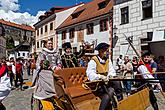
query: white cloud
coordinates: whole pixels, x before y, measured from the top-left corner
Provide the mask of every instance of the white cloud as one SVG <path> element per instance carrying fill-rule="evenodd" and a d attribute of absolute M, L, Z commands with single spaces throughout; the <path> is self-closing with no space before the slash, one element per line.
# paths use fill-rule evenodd
<path fill-rule="evenodd" d="M 21 13 L 17 12 L 19 11 L 19 7 L 20 5 L 18 4 L 18 0 L 0 0 L 0 19 L 8 20 L 9 21 L 21 24 L 24 23 L 22 24 L 27 24 L 33 26 L 33 24 L 34 24 L 38 21 L 38 17 L 43 14 L 44 14 L 45 11 L 39 11 L 36 16 L 34 16 L 27 12 Z"/>
<path fill-rule="evenodd" d="M 1 9 L 7 12 L 10 11 L 15 11 L 19 10 L 19 6 L 21 5 L 18 4 L 18 0 L 0 0 L 0 9 Z"/>

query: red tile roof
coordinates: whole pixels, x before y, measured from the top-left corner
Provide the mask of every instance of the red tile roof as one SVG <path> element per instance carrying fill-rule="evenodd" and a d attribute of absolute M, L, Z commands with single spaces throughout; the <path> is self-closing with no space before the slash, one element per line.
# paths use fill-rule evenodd
<path fill-rule="evenodd" d="M 85 4 L 83 2 L 73 6 L 63 7 L 62 6 L 56 6 L 51 8 L 50 10 L 45 12 L 44 15 L 41 15 L 39 18 L 41 21 L 48 17 L 51 15 L 55 13 L 57 13 L 82 4 Z M 41 19 L 40 18 L 41 18 Z M 39 21 L 40 22 L 40 21 Z M 36 24 L 37 24 L 37 23 Z"/>
<path fill-rule="evenodd" d="M 112 9 L 114 2 L 113 4 L 113 0 L 94 0 L 90 2 L 84 5 L 83 5 L 75 10 L 72 15 L 71 15 L 56 29 L 64 28 L 64 27 L 72 25 L 78 23 L 94 18 L 105 14 L 109 13 Z M 98 4 L 102 2 L 103 2 L 106 1 L 107 3 L 106 7 L 101 9 L 100 10 Z M 78 15 L 79 13 L 78 17 L 73 19 L 73 17 L 72 16 L 77 13 Z"/>
<path fill-rule="evenodd" d="M 30 26 L 18 24 L 8 21 L 6 21 L 2 19 L 0 19 L 0 24 L 2 24 L 14 27 L 19 28 L 24 30 L 35 31 L 35 29 Z"/>

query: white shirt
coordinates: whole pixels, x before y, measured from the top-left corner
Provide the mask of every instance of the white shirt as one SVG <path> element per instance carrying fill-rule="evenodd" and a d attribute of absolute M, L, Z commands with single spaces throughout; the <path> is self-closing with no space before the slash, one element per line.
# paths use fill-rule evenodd
<path fill-rule="evenodd" d="M 150 73 L 146 67 L 147 66 L 141 65 L 138 67 L 139 74 L 140 73 L 143 75 L 144 79 L 154 78 Z"/>
<path fill-rule="evenodd" d="M 100 79 L 99 74 L 97 74 L 96 69 L 97 64 L 96 63 L 94 60 L 90 60 L 90 63 L 89 61 L 88 66 L 86 72 L 88 79 L 92 81 L 92 80 L 96 80 Z M 109 66 L 108 73 L 107 77 L 112 76 L 116 76 L 116 73 L 113 67 L 111 60 L 109 58 Z M 98 55 L 98 57 L 100 61 L 100 62 L 104 62 L 103 61 Z"/>
<path fill-rule="evenodd" d="M 7 62 L 7 66 L 12 66 L 12 70 L 13 74 L 16 74 L 16 69 L 13 63 L 9 62 Z"/>

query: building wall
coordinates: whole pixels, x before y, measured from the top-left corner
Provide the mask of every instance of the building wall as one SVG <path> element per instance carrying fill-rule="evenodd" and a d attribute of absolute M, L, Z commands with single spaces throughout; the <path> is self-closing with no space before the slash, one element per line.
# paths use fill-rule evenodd
<path fill-rule="evenodd" d="M 142 45 L 140 39 L 147 38 L 147 32 L 153 32 L 159 30 L 164 30 L 165 28 L 165 0 L 152 0 L 152 4 L 153 16 L 152 18 L 143 20 L 142 3 L 143 0 L 132 0 L 127 2 L 119 4 L 114 6 L 113 17 L 113 25 L 116 25 L 117 29 L 118 27 L 117 33 L 117 37 L 118 35 L 119 39 L 116 46 L 113 50 L 113 58 L 115 62 L 117 58 L 120 54 L 125 55 L 126 53 L 127 52 L 127 56 L 128 55 L 132 58 L 133 54 L 134 56 L 135 54 L 130 46 L 129 50 L 128 47 L 128 45 L 123 45 L 121 44 L 127 43 L 123 34 L 123 33 L 127 36 L 133 36 L 133 44 L 138 52 L 141 53 L 141 46 L 143 45 L 147 45 L 147 43 Z M 129 23 L 125 24 L 121 24 L 121 8 L 125 7 L 128 6 L 129 8 Z M 128 53 L 127 51 L 128 50 Z"/>
<path fill-rule="evenodd" d="M 80 6 L 76 6 L 68 9 L 54 14 L 54 18 L 50 20 L 48 20 L 48 22 L 41 24 L 41 26 L 37 28 L 36 33 L 36 50 L 37 54 L 39 52 L 41 52 L 43 46 L 42 45 L 41 41 L 44 40 L 51 38 L 53 38 L 53 47 L 56 48 L 57 48 L 57 37 L 55 33 L 56 33 L 55 29 L 64 22 L 65 18 L 66 20 L 70 14 L 74 12 L 74 10 L 78 8 Z M 45 25 L 49 26 L 48 27 L 48 31 L 49 32 L 45 33 Z M 50 23 L 53 22 L 53 30 L 50 30 Z M 43 27 L 43 34 L 41 34 L 41 27 Z M 39 48 L 37 48 L 37 42 L 39 42 Z M 37 35 L 37 31 L 39 28 L 39 35 Z M 48 19 L 47 17 L 46 19 Z"/>
<path fill-rule="evenodd" d="M 0 58 L 2 58 L 6 56 L 6 41 L 4 37 L 0 36 Z"/>
<path fill-rule="evenodd" d="M 6 52 L 4 53 L 8 56 L 7 57 L 11 58 L 9 57 L 13 55 L 12 54 L 11 52 L 8 52 L 8 47 L 11 47 L 9 50 L 16 48 L 14 47 L 17 46 L 23 42 L 26 42 L 31 43 L 34 38 L 34 32 L 29 30 L 25 30 L 20 28 L 15 27 L 3 24 L 2 24 L 5 30 L 5 36 L 4 36 L 6 40 L 5 43 L 6 41 L 5 46 Z M 7 45 L 11 43 L 7 42 L 7 39 L 11 39 L 13 40 L 13 44 L 12 45 L 14 46 L 9 45 Z M 31 49 L 33 48 L 30 48 L 29 52 L 33 51 Z M 32 44 L 29 45 L 32 47 Z M 1 55 L 1 51 L 0 53 Z"/>
<path fill-rule="evenodd" d="M 108 19 L 107 24 L 108 30 L 106 31 L 100 32 L 100 20 L 108 18 L 109 20 L 109 15 L 104 15 L 106 16 L 102 16 L 98 18 L 93 19 L 83 22 L 82 22 L 78 24 L 69 26 L 66 28 L 61 29 L 57 31 L 58 33 L 58 46 L 61 50 L 62 46 L 62 44 L 65 42 L 71 42 L 72 46 L 73 47 L 77 47 L 77 52 L 78 50 L 79 52 L 80 46 L 82 43 L 83 42 L 79 42 L 77 41 L 78 37 L 78 30 L 82 29 L 83 30 L 84 40 L 83 38 L 84 42 L 89 42 L 91 44 L 93 42 L 95 42 L 96 45 L 102 42 L 106 42 L 106 43 L 110 44 L 110 36 L 109 32 L 110 28 L 109 25 L 109 21 Z M 86 25 L 90 23 L 94 23 L 94 33 L 89 35 L 87 35 L 87 32 Z M 75 34 L 74 32 L 75 38 L 74 36 L 73 43 L 69 38 L 69 31 L 71 28 L 75 28 Z M 62 31 L 63 31 L 65 30 L 67 31 L 66 38 L 65 40 L 62 40 Z"/>
<path fill-rule="evenodd" d="M 48 38 L 53 38 L 55 35 L 55 18 L 54 18 L 52 19 L 47 22 L 42 24 L 38 27 L 37 27 L 35 31 L 36 39 L 35 46 L 36 44 L 36 51 L 37 53 L 42 51 L 40 50 L 43 48 L 42 41 L 45 40 L 50 39 Z M 50 24 L 53 23 L 53 28 L 54 29 L 50 30 Z M 45 32 L 45 27 L 47 24 L 47 32 Z M 37 42 L 39 42 L 39 48 L 37 48 Z M 42 28 L 43 30 L 42 35 L 41 32 Z M 37 31 L 39 30 L 39 35 Z"/>
<path fill-rule="evenodd" d="M 27 59 L 27 57 L 28 59 L 30 54 L 29 51 L 20 51 L 16 53 L 16 57 L 19 58 L 19 57 Z M 19 54 L 18 55 L 18 53 L 19 53 Z"/>

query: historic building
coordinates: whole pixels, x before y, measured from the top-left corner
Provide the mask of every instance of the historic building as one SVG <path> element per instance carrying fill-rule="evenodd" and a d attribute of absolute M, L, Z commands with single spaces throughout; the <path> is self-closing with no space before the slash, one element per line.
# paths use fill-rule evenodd
<path fill-rule="evenodd" d="M 6 57 L 6 40 L 4 36 L 5 35 L 4 32 L 5 31 L 2 25 L 0 25 L 0 58 Z"/>
<path fill-rule="evenodd" d="M 43 47 L 43 41 L 48 39 L 52 39 L 53 43 L 53 47 L 56 48 L 57 46 L 56 32 L 55 30 L 72 12 L 80 6 L 84 4 L 79 4 L 71 7 L 52 7 L 49 11 L 45 12 L 45 14 L 40 16 L 39 19 L 39 21 L 35 24 L 34 25 L 35 29 L 36 41 L 36 51 L 37 53 L 40 52 Z"/>
<path fill-rule="evenodd" d="M 17 58 L 20 57 L 24 58 L 28 58 L 31 52 L 34 52 L 34 49 L 33 44 L 35 39 L 34 38 L 34 29 L 30 26 L 22 24 L 23 25 L 18 24 L 8 21 L 6 21 L 2 19 L 0 19 L 0 24 L 3 26 L 4 30 L 4 38 L 6 39 L 6 43 L 3 43 L 4 47 L 6 44 L 6 52 L 5 52 L 8 58 L 13 57 Z M 23 46 L 26 45 L 25 47 Z"/>
<path fill-rule="evenodd" d="M 58 48 L 62 50 L 62 44 L 66 42 L 71 42 L 73 52 L 75 52 L 79 50 L 81 45 L 82 45 L 82 42 L 86 42 L 90 44 L 94 44 L 94 46 L 101 42 L 105 42 L 109 44 L 111 44 L 112 32 L 112 14 L 113 0 L 94 0 L 90 2 L 83 5 L 75 10 L 57 29 L 56 28 L 58 40 Z"/>
<path fill-rule="evenodd" d="M 119 39 L 116 46 L 113 50 L 114 59 L 116 59 L 120 54 L 123 55 L 128 55 L 132 57 L 135 54 L 132 49 L 128 44 L 123 34 L 127 35 L 126 36 L 131 38 L 134 46 L 139 53 L 146 50 L 150 50 L 150 48 L 147 42 L 152 40 L 154 36 L 155 37 L 158 36 L 157 32 L 160 31 L 165 30 L 165 0 L 116 0 L 115 4 L 113 8 L 113 27 L 117 27 L 117 31 L 116 35 L 120 38 Z"/>

